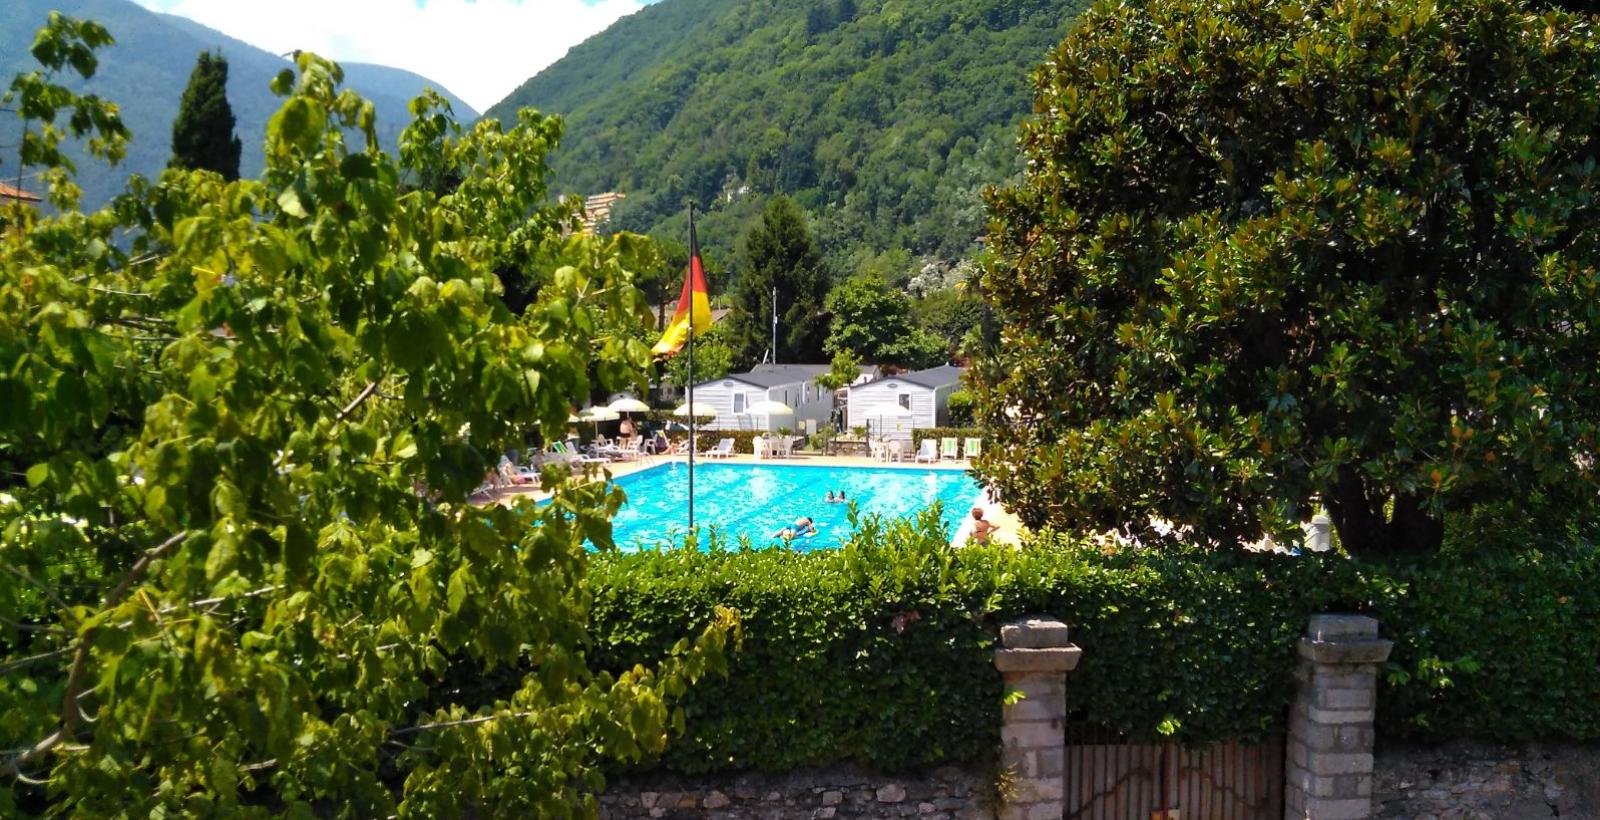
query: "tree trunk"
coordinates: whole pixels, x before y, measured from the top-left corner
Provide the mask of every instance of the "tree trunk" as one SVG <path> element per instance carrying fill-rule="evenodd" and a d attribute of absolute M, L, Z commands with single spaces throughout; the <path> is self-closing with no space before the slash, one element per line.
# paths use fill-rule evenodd
<path fill-rule="evenodd" d="M 1380 556 L 1404 554 L 1422 554 L 1436 552 L 1443 545 L 1444 521 L 1424 511 L 1421 498 L 1411 495 L 1394 498 L 1393 515 L 1386 514 L 1387 498 L 1372 491 L 1361 478 L 1358 468 L 1348 466 L 1341 468 L 1337 485 L 1325 498 L 1333 524 L 1345 549 L 1354 554 L 1364 556 Z"/>

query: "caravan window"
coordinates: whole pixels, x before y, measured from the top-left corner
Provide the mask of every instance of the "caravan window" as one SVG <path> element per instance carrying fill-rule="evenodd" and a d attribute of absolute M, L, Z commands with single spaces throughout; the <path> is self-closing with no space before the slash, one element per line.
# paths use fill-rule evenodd
<path fill-rule="evenodd" d="M 733 393 L 733 414 L 740 414 L 744 412 L 746 398 L 745 393 Z"/>
<path fill-rule="evenodd" d="M 908 393 L 902 393 L 898 395 L 898 402 L 901 407 L 907 410 L 911 410 L 911 395 Z"/>

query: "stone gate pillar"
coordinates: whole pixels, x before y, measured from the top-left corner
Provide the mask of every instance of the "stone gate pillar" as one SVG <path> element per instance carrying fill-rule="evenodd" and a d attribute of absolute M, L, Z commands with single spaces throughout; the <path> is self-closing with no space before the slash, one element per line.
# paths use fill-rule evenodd
<path fill-rule="evenodd" d="M 1001 820 L 1060 820 L 1064 810 L 1065 731 L 1066 711 L 1065 678 L 1078 662 L 1082 650 L 1068 642 L 1068 628 L 1062 621 L 1046 617 L 1035 617 L 1002 626 L 1001 647 L 995 654 L 995 664 L 1009 691 L 1022 694 L 1022 699 L 1003 708 L 1001 765 L 1015 777 L 999 816 Z"/>
<path fill-rule="evenodd" d="M 1388 658 L 1393 642 L 1378 638 L 1378 622 L 1370 617 L 1354 615 L 1314 615 L 1298 646 L 1297 694 L 1290 716 L 1286 767 L 1285 820 L 1363 820 L 1372 816 L 1373 759 L 1377 669 Z"/>

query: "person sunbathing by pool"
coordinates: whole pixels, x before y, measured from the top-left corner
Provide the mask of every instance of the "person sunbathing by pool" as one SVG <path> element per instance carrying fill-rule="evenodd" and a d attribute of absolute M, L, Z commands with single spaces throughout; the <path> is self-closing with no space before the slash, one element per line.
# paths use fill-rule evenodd
<path fill-rule="evenodd" d="M 798 537 L 808 537 L 817 534 L 817 529 L 812 519 L 808 516 L 802 516 L 790 526 L 779 530 L 772 537 L 788 541 Z"/>

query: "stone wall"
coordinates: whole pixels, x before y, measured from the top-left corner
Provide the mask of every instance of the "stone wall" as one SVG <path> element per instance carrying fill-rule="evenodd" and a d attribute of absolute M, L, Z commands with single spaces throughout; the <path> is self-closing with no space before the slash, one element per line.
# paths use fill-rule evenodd
<path fill-rule="evenodd" d="M 1376 756 L 1374 800 L 1375 817 L 1411 820 L 1543 820 L 1550 817 L 1565 820 L 1600 820 L 1600 747 L 1532 744 L 1513 746 L 1453 743 L 1435 747 L 1381 745 Z"/>
<path fill-rule="evenodd" d="M 600 820 L 632 820 L 636 818 L 667 818 L 671 820 L 801 820 L 911 818 L 922 820 L 986 820 L 993 817 L 993 776 L 954 767 L 942 767 L 926 773 L 907 776 L 891 776 L 850 768 L 794 772 L 778 775 L 752 773 L 733 776 L 704 776 L 692 778 L 666 774 L 613 779 L 600 801 Z"/>

